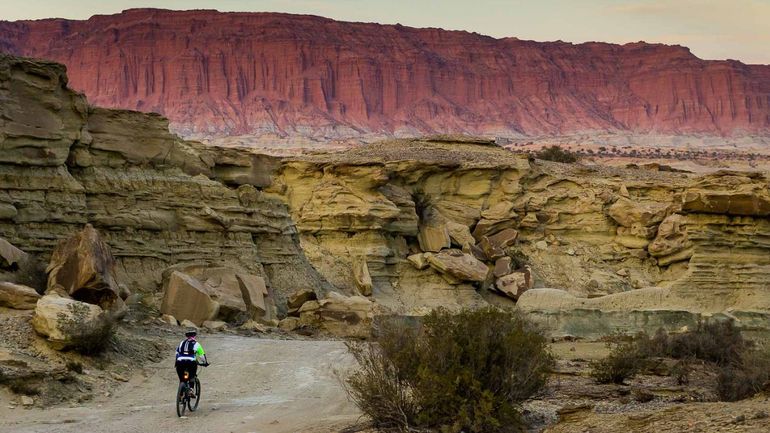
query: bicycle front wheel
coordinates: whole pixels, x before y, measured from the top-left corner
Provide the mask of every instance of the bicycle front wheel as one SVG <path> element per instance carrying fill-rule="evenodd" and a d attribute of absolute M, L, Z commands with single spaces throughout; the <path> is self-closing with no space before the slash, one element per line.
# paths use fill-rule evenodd
<path fill-rule="evenodd" d="M 179 385 L 178 390 L 176 394 L 176 410 L 178 417 L 182 417 L 184 414 L 189 403 L 188 386 L 186 382 L 181 382 Z"/>

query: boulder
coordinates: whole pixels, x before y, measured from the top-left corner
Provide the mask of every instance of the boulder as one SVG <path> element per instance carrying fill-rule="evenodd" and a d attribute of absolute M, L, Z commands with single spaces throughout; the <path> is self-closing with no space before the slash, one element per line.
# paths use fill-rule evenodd
<path fill-rule="evenodd" d="M 177 320 L 174 316 L 168 314 L 165 314 L 161 315 L 160 320 L 165 323 L 174 326 L 178 326 L 179 324 Z"/>
<path fill-rule="evenodd" d="M 427 259 L 430 265 L 439 272 L 447 275 L 458 281 L 464 281 L 483 282 L 487 277 L 489 270 L 487 265 L 477 259 L 473 256 L 454 249 L 440 251 L 440 253 L 431 255 Z"/>
<path fill-rule="evenodd" d="M 496 284 L 497 290 L 514 300 L 516 300 L 526 291 L 531 288 L 531 278 L 528 272 L 514 272 L 497 279 Z"/>
<path fill-rule="evenodd" d="M 21 250 L 17 248 L 4 239 L 0 238 L 0 259 L 0 268 L 6 266 L 11 266 L 19 263 L 29 255 Z"/>
<path fill-rule="evenodd" d="M 314 326 L 340 337 L 366 338 L 370 335 L 372 322 L 374 315 L 374 303 L 366 298 L 359 296 L 352 296 L 348 297 L 335 292 L 330 292 L 327 298 L 317 301 L 311 301 L 304 304 L 300 311 L 300 324 Z"/>
<path fill-rule="evenodd" d="M 427 256 L 431 253 L 420 253 L 416 254 L 408 255 L 407 259 L 415 268 L 419 270 L 423 270 L 430 266 L 427 260 Z"/>
<path fill-rule="evenodd" d="M 452 221 L 447 221 L 446 226 L 448 233 L 450 237 L 451 243 L 461 248 L 466 245 L 474 245 L 476 242 L 475 238 L 472 235 L 468 226 Z"/>
<path fill-rule="evenodd" d="M 487 237 L 491 244 L 498 248 L 504 249 L 514 244 L 518 238 L 519 234 L 517 230 L 511 228 L 507 228 L 493 235 Z"/>
<path fill-rule="evenodd" d="M 495 277 L 498 278 L 502 277 L 511 273 L 512 269 L 512 261 L 511 257 L 506 256 L 496 260 L 495 265 L 493 271 Z"/>
<path fill-rule="evenodd" d="M 287 307 L 291 310 L 298 310 L 305 303 L 309 301 L 317 299 L 317 295 L 313 290 L 309 289 L 301 289 L 288 297 L 287 302 Z"/>
<path fill-rule="evenodd" d="M 608 211 L 610 217 L 623 227 L 632 227 L 635 223 L 645 227 L 654 225 L 660 222 L 665 218 L 670 206 L 668 203 L 644 203 L 635 201 L 621 196 L 615 203 L 611 205 Z"/>
<path fill-rule="evenodd" d="M 103 337 L 111 325 L 111 321 L 100 307 L 96 305 L 54 295 L 45 295 L 37 303 L 32 321 L 33 328 L 40 335 L 46 337 L 55 349 L 61 350 L 80 345 L 86 339 Z"/>
<path fill-rule="evenodd" d="M 480 242 L 477 246 L 483 251 L 485 257 L 489 260 L 494 261 L 501 257 L 505 256 L 505 251 L 501 248 L 491 242 L 487 236 L 481 236 Z"/>
<path fill-rule="evenodd" d="M 353 275 L 357 289 L 361 295 L 368 296 L 372 296 L 373 284 L 367 263 L 364 258 L 359 258 L 353 261 Z"/>
<path fill-rule="evenodd" d="M 204 284 L 211 298 L 219 304 L 218 317 L 226 321 L 232 321 L 237 320 L 239 316 L 247 314 L 249 308 L 244 300 L 242 286 L 235 269 L 228 267 L 210 267 L 196 267 L 186 270 L 188 274 L 196 278 Z M 251 300 L 259 304 L 259 300 L 256 297 Z M 248 279 L 251 283 L 254 280 Z M 262 307 L 263 312 L 266 309 Z"/>
<path fill-rule="evenodd" d="M 199 325 L 208 320 L 212 320 L 216 317 L 219 310 L 219 304 L 210 298 L 207 288 L 199 281 L 191 276 L 174 270 L 168 279 L 164 288 L 164 293 L 161 305 L 161 313 L 172 315 L 178 319 L 183 321 L 187 320 Z"/>
<path fill-rule="evenodd" d="M 221 331 L 227 329 L 227 323 L 223 321 L 204 321 L 202 325 L 202 327 L 210 331 Z"/>
<path fill-rule="evenodd" d="M 287 317 L 279 322 L 278 327 L 282 330 L 288 332 L 294 331 L 296 329 L 300 326 L 300 319 L 297 317 Z"/>
<path fill-rule="evenodd" d="M 434 225 L 422 224 L 419 227 L 418 240 L 421 250 L 425 252 L 437 252 L 445 248 L 449 248 L 451 245 L 451 240 L 446 225 L 442 223 L 438 223 Z"/>
<path fill-rule="evenodd" d="M 48 292 L 62 291 L 77 300 L 97 305 L 108 310 L 118 297 L 119 289 L 115 275 L 115 261 L 107 244 L 102 241 L 98 233 L 90 224 L 86 224 L 84 229 L 68 239 L 61 241 L 54 250 L 47 271 L 49 275 L 48 282 Z"/>
<path fill-rule="evenodd" d="M 38 300 L 40 299 L 40 295 L 32 288 L 23 285 L 6 282 L 0 282 L 0 306 L 21 310 L 34 309 Z"/>
<path fill-rule="evenodd" d="M 268 297 L 268 291 L 265 282 L 263 278 L 255 275 L 243 274 L 239 273 L 237 276 L 240 286 L 242 298 L 245 304 L 251 320 L 266 319 L 272 318 L 272 304 L 268 305 L 266 301 Z"/>
<path fill-rule="evenodd" d="M 179 325 L 179 326 L 184 328 L 187 329 L 193 329 L 191 328 L 197 329 L 200 327 L 195 323 L 189 320 L 185 319 L 184 321 L 183 319 Z"/>

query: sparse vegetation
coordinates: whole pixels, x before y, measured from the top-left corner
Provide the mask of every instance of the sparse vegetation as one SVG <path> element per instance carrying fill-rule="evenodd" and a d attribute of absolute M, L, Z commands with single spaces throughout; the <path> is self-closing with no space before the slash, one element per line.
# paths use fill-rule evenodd
<path fill-rule="evenodd" d="M 88 317 L 88 306 L 79 304 L 72 304 L 68 307 L 71 309 L 71 316 L 64 314 L 58 315 L 58 326 L 65 334 L 70 335 L 73 343 L 69 345 L 73 350 L 86 355 L 95 355 L 104 351 L 108 346 L 113 336 L 115 321 L 106 314 L 100 315 L 97 319 L 93 320 Z"/>
<path fill-rule="evenodd" d="M 553 358 L 547 350 L 547 340 L 526 320 L 514 312 L 490 308 L 454 313 L 440 309 L 429 314 L 418 327 L 395 324 L 380 330 L 374 343 L 349 343 L 348 347 L 360 367 L 345 380 L 348 393 L 364 414 L 370 418 L 374 427 L 380 430 L 414 431 L 418 429 L 436 429 L 443 432 L 517 432 L 524 428 L 516 406 L 542 388 L 553 365 Z"/>
<path fill-rule="evenodd" d="M 703 362 L 717 373 L 716 393 L 722 401 L 734 401 L 750 397 L 765 388 L 770 381 L 770 353 L 744 338 L 739 330 L 732 321 L 712 321 L 698 324 L 694 330 L 680 334 L 670 335 L 661 329 L 652 338 L 643 332 L 632 338 L 615 335 L 609 339 L 610 353 L 606 358 L 592 364 L 591 375 L 600 383 L 613 383 L 620 384 L 648 367 L 650 358 L 657 357 L 661 358 L 666 357 L 678 360 L 669 371 L 679 385 L 688 383 L 693 364 L 696 360 Z"/>
<path fill-rule="evenodd" d="M 568 163 L 574 163 L 578 161 L 578 155 L 570 150 L 564 149 L 559 146 L 555 145 L 551 146 L 545 147 L 534 156 L 539 159 L 557 162 Z"/>

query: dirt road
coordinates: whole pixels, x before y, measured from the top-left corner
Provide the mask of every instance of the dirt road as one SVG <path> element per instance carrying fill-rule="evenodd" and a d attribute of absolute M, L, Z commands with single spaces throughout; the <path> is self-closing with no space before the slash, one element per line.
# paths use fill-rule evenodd
<path fill-rule="evenodd" d="M 84 433 L 91 432 L 114 433 L 132 432 L 237 433 L 257 432 L 261 433 L 332 432 L 355 422 L 359 413 L 348 400 L 333 371 L 352 365 L 342 341 L 315 341 L 269 340 L 235 336 L 214 335 L 202 340 L 213 364 L 200 373 L 203 389 L 200 408 L 186 418 L 177 418 L 173 400 L 177 384 L 172 354 L 163 362 L 149 367 L 146 377 L 134 377 L 119 389 L 118 395 L 102 396 L 79 407 L 58 407 L 44 410 L 0 407 L 0 432 L 29 433 Z"/>

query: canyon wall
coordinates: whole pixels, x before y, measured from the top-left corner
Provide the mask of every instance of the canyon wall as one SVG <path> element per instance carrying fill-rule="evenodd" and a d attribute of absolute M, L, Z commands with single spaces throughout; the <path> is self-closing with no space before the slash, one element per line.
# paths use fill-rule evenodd
<path fill-rule="evenodd" d="M 116 15 L 96 16 L 84 21 L 54 19 L 0 23 L 0 52 L 49 59 L 66 64 L 73 88 L 85 93 L 94 105 L 161 113 L 171 120 L 172 129 L 186 136 L 205 137 L 242 134 L 303 135 L 321 139 L 355 137 L 364 134 L 415 135 L 438 132 L 516 136 L 598 131 L 666 134 L 753 135 L 770 133 L 770 65 L 747 65 L 734 61 L 703 61 L 683 47 L 641 43 L 618 45 L 599 43 L 572 44 L 559 42 L 540 43 L 512 38 L 497 39 L 473 33 L 372 24 L 339 22 L 319 17 L 270 13 L 231 13 L 134 9 Z"/>
<path fill-rule="evenodd" d="M 736 318 L 744 328 L 770 330 L 770 195 L 767 177 L 758 173 L 721 172 L 705 176 L 677 172 L 552 163 L 513 153 L 481 139 L 392 140 L 333 154 L 315 154 L 279 159 L 244 150 L 208 147 L 173 136 L 164 117 L 136 112 L 90 107 L 83 96 L 68 89 L 62 65 L 0 55 L 0 223 L 0 238 L 46 259 L 57 242 L 91 222 L 110 246 L 118 264 L 118 281 L 134 291 L 156 293 L 167 266 L 195 263 L 223 264 L 263 276 L 277 299 L 280 314 L 287 314 L 286 297 L 308 288 L 322 297 L 331 291 L 369 296 L 385 314 L 419 315 L 437 306 L 453 308 L 487 304 L 516 305 L 540 320 L 555 333 L 594 336 L 614 330 L 648 329 L 663 326 L 674 329 L 714 315 Z"/>

